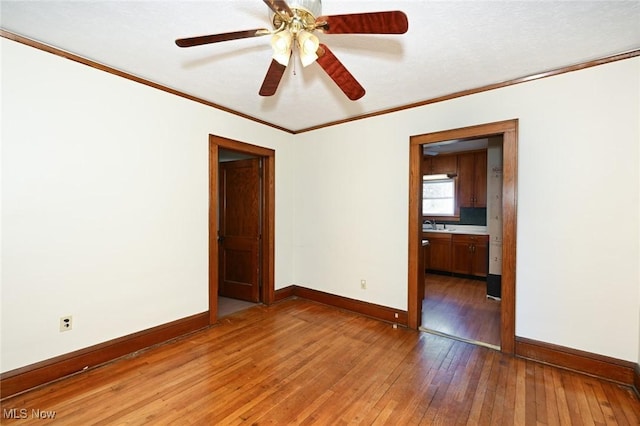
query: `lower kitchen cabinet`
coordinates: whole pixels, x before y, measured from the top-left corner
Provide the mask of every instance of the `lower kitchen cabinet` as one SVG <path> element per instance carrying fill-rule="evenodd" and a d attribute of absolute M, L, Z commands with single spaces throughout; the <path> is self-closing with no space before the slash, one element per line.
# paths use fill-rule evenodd
<path fill-rule="evenodd" d="M 489 236 L 485 235 L 453 234 L 451 241 L 451 272 L 460 274 L 471 275 L 482 277 L 486 277 L 488 272 L 488 254 Z"/>
<path fill-rule="evenodd" d="M 426 269 L 447 272 L 451 272 L 451 248 L 452 234 L 433 232 L 431 233 L 424 233 L 424 238 L 429 240 L 428 250 L 425 250 L 425 265 Z"/>

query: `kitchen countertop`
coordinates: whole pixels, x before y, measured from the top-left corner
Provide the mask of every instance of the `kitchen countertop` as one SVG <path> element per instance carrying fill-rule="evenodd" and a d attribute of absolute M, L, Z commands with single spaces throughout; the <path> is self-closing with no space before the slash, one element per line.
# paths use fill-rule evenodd
<path fill-rule="evenodd" d="M 437 224 L 438 229 L 427 229 L 423 227 L 422 232 L 425 233 L 438 233 L 461 234 L 484 235 L 489 235 L 486 226 L 466 225 L 444 225 Z"/>

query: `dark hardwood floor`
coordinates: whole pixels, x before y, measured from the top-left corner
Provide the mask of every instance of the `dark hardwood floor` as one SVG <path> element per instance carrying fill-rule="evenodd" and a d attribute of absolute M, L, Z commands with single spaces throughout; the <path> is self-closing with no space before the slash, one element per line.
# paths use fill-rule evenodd
<path fill-rule="evenodd" d="M 425 297 L 423 301 L 422 318 L 422 327 L 427 329 L 468 340 L 480 342 L 499 347 L 500 343 L 500 301 L 486 298 L 486 281 L 482 281 L 437 274 L 425 274 Z"/>
<path fill-rule="evenodd" d="M 394 329 L 390 324 L 301 299 L 289 299 L 270 306 L 260 305 L 223 318 L 219 325 L 3 401 L 3 424 L 68 424 L 72 425 L 175 424 L 308 424 L 473 425 L 559 425 L 604 424 L 637 425 L 640 421 L 640 403 L 630 388 L 530 361 L 510 357 L 494 350 L 438 336 L 402 328 Z M 55 412 L 55 420 L 35 419 L 32 410 Z M 21 413 L 24 408 L 26 419 L 8 419 L 7 413 Z"/>

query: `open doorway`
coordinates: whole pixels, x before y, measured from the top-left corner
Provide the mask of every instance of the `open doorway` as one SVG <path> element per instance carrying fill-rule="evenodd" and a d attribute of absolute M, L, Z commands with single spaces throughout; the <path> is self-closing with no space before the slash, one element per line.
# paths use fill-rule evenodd
<path fill-rule="evenodd" d="M 502 139 L 502 206 L 501 291 L 500 314 L 500 350 L 505 353 L 514 353 L 515 349 L 515 260 L 516 238 L 516 198 L 517 156 L 517 120 L 506 121 L 414 136 L 410 140 L 409 243 L 408 315 L 408 326 L 418 329 L 422 322 L 422 310 L 425 287 L 424 275 L 425 267 L 422 243 L 422 171 L 423 145 L 427 146 L 448 141 L 463 141 L 482 138 L 492 138 L 497 137 Z"/>
<path fill-rule="evenodd" d="M 246 309 L 262 302 L 261 287 L 261 267 L 262 251 L 260 245 L 262 230 L 263 196 L 262 158 L 256 155 L 219 148 L 219 165 L 218 244 L 219 256 L 218 303 L 218 318 Z"/>
<path fill-rule="evenodd" d="M 422 201 L 421 205 L 422 231 L 422 248 L 424 259 L 424 289 L 420 330 L 500 350 L 502 210 L 502 135 L 498 136 L 444 141 L 423 145 L 422 172 Z"/>
<path fill-rule="evenodd" d="M 210 135 L 210 201 L 209 224 L 209 309 L 210 323 L 215 323 L 221 317 L 238 310 L 245 309 L 257 303 L 269 304 L 273 302 L 274 288 L 274 218 L 275 204 L 274 177 L 275 155 L 274 150 Z"/>

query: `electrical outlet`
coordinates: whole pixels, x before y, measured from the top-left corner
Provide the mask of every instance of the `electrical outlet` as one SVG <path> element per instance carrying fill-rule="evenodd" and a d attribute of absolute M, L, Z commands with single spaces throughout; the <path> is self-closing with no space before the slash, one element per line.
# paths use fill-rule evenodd
<path fill-rule="evenodd" d="M 65 316 L 60 318 L 60 322 L 59 326 L 60 332 L 68 331 L 72 329 L 72 316 Z"/>
<path fill-rule="evenodd" d="M 361 289 L 363 289 L 363 290 L 367 288 L 366 280 L 362 279 L 361 278 L 360 285 Z"/>

